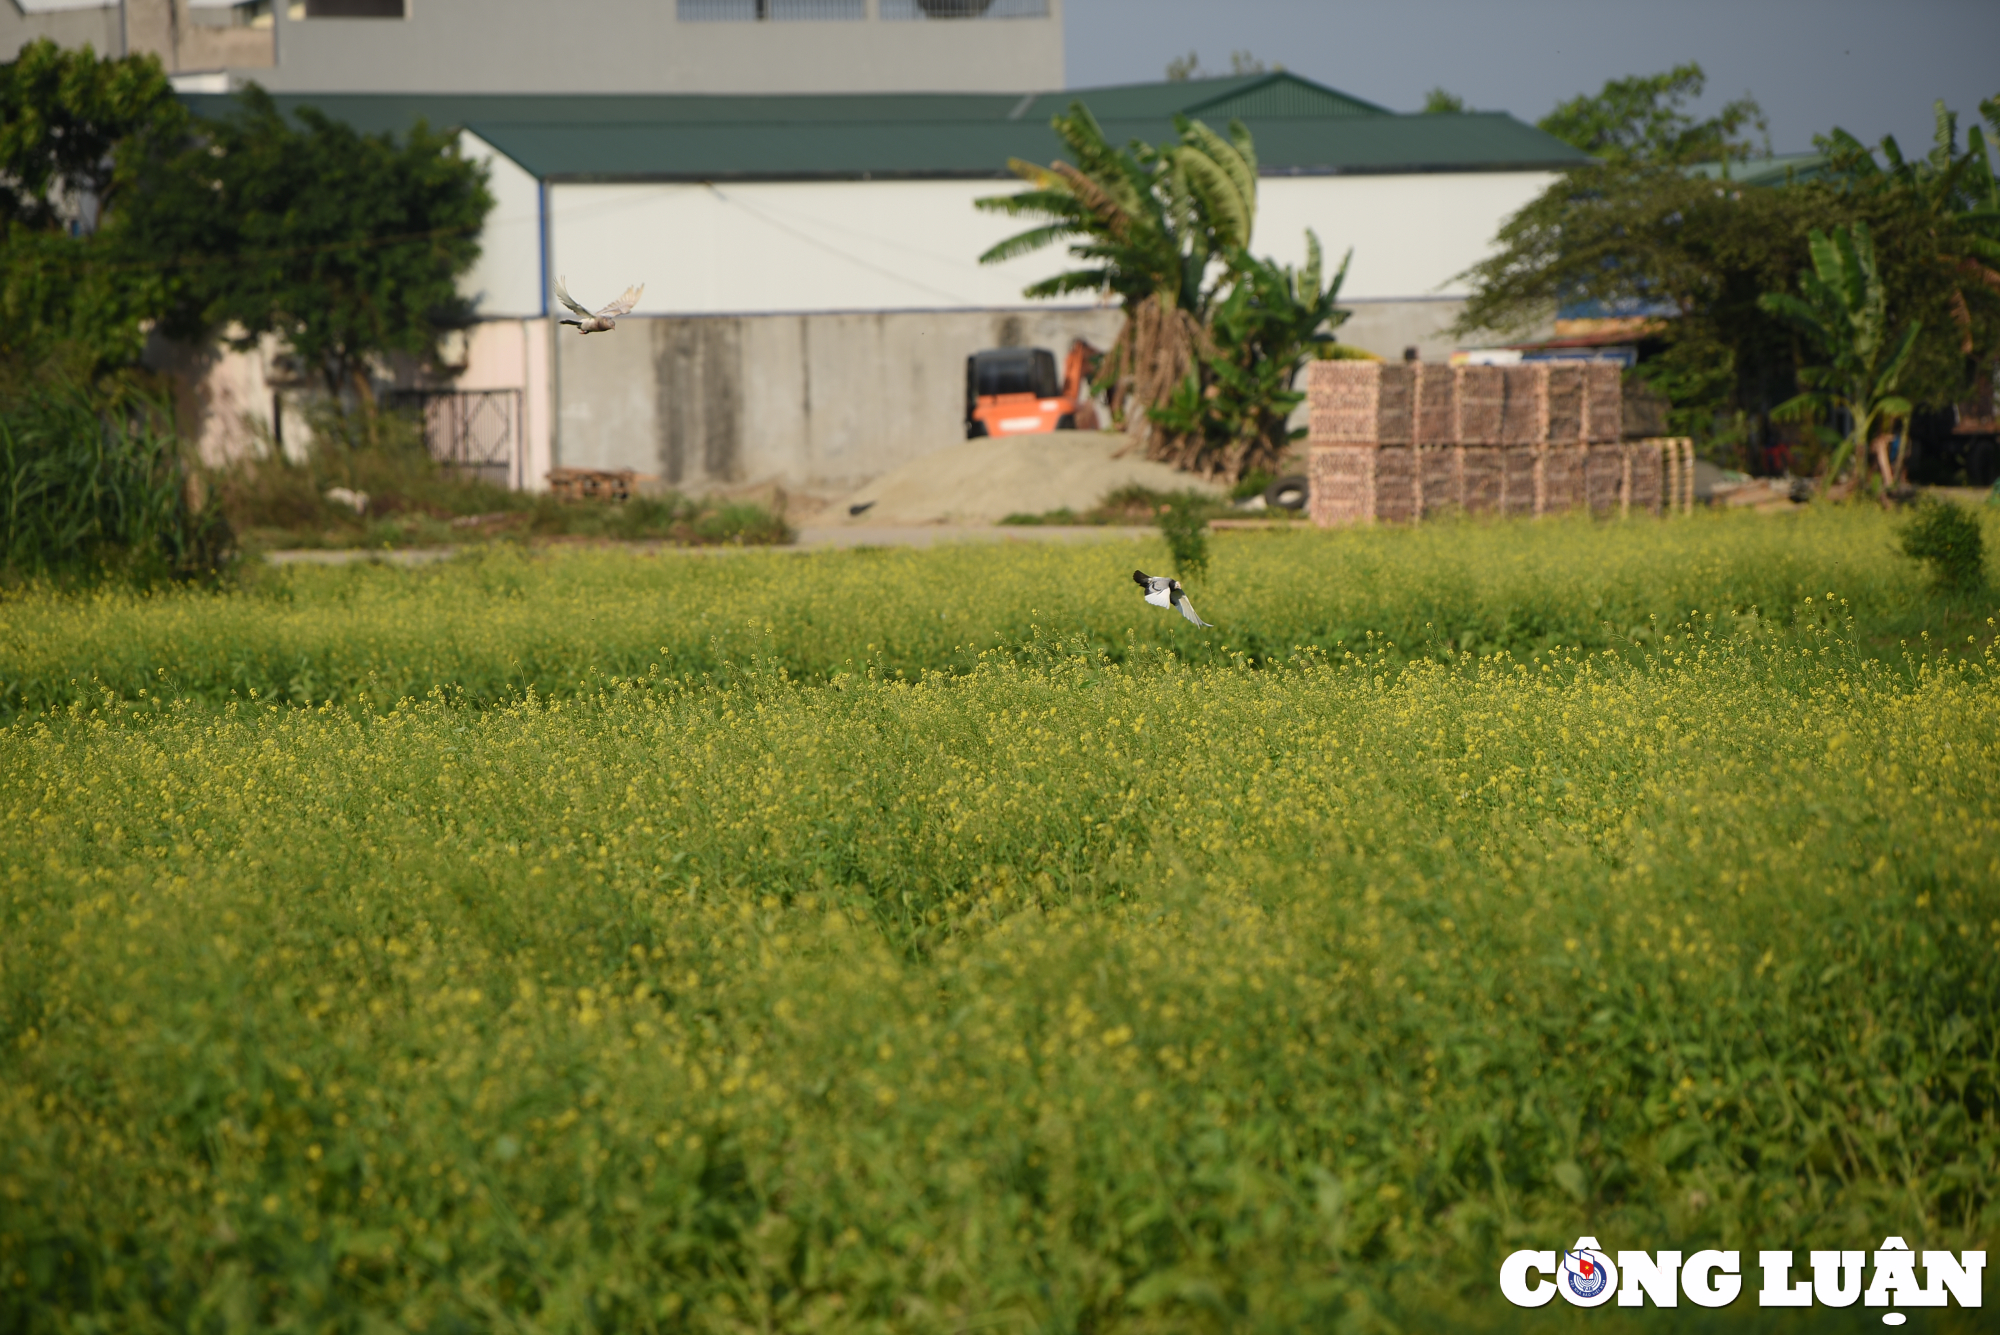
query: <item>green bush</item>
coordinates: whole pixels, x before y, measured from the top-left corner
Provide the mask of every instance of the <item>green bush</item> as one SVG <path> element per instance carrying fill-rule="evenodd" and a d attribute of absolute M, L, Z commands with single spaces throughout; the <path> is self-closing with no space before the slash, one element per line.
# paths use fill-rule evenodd
<path fill-rule="evenodd" d="M 1962 592 L 1976 591 L 1985 585 L 1983 541 L 1980 523 L 1968 510 L 1950 502 L 1926 496 L 1918 505 L 1914 514 L 1899 534 L 1903 554 L 1928 566 L 1935 584 L 1942 590 Z"/>
<path fill-rule="evenodd" d="M 1263 468 L 1253 468 L 1231 488 L 1230 494 L 1231 500 L 1245 500 L 1261 495 L 1275 479 L 1275 474 Z"/>
<path fill-rule="evenodd" d="M 94 390 L 66 380 L 17 395 L 0 408 L 0 572 L 10 581 L 41 577 L 63 580 L 117 576 L 142 582 L 213 574 L 227 555 L 232 535 L 219 509 L 202 503 L 201 490 L 184 465 L 169 406 L 127 386 Z"/>
<path fill-rule="evenodd" d="M 1002 525 L 1019 526 L 1064 525 L 1118 526 L 1150 526 L 1155 524 L 1163 508 L 1180 501 L 1204 518 L 1229 511 L 1225 504 L 1193 491 L 1170 493 L 1133 483 L 1115 488 L 1104 494 L 1095 505 L 1081 512 L 1066 507 L 1039 513 L 1012 513 L 999 521 Z"/>
<path fill-rule="evenodd" d="M 1190 491 L 1176 496 L 1160 507 L 1157 518 L 1158 527 L 1167 544 L 1176 576 L 1184 579 L 1205 574 L 1208 564 L 1208 513 L 1210 505 L 1206 498 Z"/>

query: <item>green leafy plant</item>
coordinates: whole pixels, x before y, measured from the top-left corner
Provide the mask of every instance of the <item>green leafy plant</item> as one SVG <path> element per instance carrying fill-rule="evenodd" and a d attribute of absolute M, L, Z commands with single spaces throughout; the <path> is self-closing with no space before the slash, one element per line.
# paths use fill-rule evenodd
<path fill-rule="evenodd" d="M 1845 416 L 1849 427 L 1839 441 L 1824 473 L 1829 483 L 1838 479 L 1849 460 L 1855 461 L 1857 478 L 1866 475 L 1868 448 L 1878 428 L 1909 416 L 1912 404 L 1895 392 L 1922 325 L 1912 320 L 1895 333 L 1888 314 L 1888 295 L 1877 265 L 1873 241 L 1865 222 L 1835 229 L 1831 237 L 1815 230 L 1810 234 L 1812 268 L 1799 274 L 1800 296 L 1775 291 L 1759 298 L 1764 310 L 1791 323 L 1826 361 L 1800 370 L 1799 378 L 1808 388 L 1773 411 L 1778 418 L 1813 421 L 1837 411 Z M 1892 480 L 1885 445 L 1881 460 L 1885 488 Z"/>
<path fill-rule="evenodd" d="M 1165 405 L 1150 410 L 1153 418 L 1191 446 L 1183 451 L 1182 465 L 1206 474 L 1239 477 L 1251 470 L 1274 473 L 1286 448 L 1306 432 L 1289 427 L 1290 415 L 1305 396 L 1294 388 L 1299 367 L 1335 342 L 1331 331 L 1349 315 L 1334 306 L 1352 253 L 1322 286 L 1322 253 L 1316 235 L 1307 230 L 1307 263 L 1299 270 L 1237 250 L 1227 256 L 1233 285 L 1213 312 L 1208 349 Z"/>
<path fill-rule="evenodd" d="M 0 571 L 10 580 L 38 577 L 88 579 L 112 575 L 144 581 L 213 575 L 226 557 L 232 535 L 218 508 L 208 505 L 183 464 L 169 405 L 127 389 L 94 393 L 76 383 L 49 384 L 0 408 Z"/>
<path fill-rule="evenodd" d="M 1928 566 L 1935 585 L 1944 592 L 1976 592 L 1986 584 L 1982 529 L 1976 517 L 1961 506 L 1928 496 L 1917 505 L 1915 512 L 1899 534 L 1899 546 L 1905 555 Z"/>
<path fill-rule="evenodd" d="M 1069 525 L 1095 526 L 1116 525 L 1153 526 L 1162 508 L 1184 496 L 1207 517 L 1227 513 L 1229 507 L 1221 501 L 1192 492 L 1176 493 L 1163 491 L 1140 484 L 1127 484 L 1108 491 L 1092 506 L 1082 511 L 1068 507 L 1037 513 L 1016 513 L 1008 515 L 999 521 L 1002 525 L 1017 526 Z"/>
<path fill-rule="evenodd" d="M 1230 496 L 1232 500 L 1245 500 L 1262 494 L 1275 479 L 1275 474 L 1262 468 L 1253 468 L 1243 475 L 1231 489 Z"/>
<path fill-rule="evenodd" d="M 1182 492 L 1159 507 L 1156 523 L 1168 547 L 1176 576 L 1183 579 L 1195 578 L 1205 574 L 1208 566 L 1208 499 L 1194 492 Z"/>

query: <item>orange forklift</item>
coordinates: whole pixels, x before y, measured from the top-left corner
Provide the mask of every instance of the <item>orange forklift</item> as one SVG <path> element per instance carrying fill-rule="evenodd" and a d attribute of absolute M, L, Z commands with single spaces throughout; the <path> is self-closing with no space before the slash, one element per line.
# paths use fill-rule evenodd
<path fill-rule="evenodd" d="M 1098 426 L 1097 409 L 1088 396 L 1087 381 L 1103 354 L 1081 338 L 1071 343 L 1060 384 L 1053 353 L 1043 348 L 1003 348 L 977 352 L 966 360 L 966 439 L 1073 430 L 1095 430 Z"/>

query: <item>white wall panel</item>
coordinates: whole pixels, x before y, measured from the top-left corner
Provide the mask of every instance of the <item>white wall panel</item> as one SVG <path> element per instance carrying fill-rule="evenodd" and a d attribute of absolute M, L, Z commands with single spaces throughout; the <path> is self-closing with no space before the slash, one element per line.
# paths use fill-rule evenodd
<path fill-rule="evenodd" d="M 553 231 L 557 273 L 568 275 L 570 291 L 588 305 L 611 298 L 631 282 L 645 282 L 641 314 L 755 313 L 860 310 L 985 308 L 1026 305 L 1023 286 L 1058 269 L 1061 257 L 1051 251 L 992 267 L 978 264 L 981 251 L 1023 227 L 1015 220 L 974 210 L 973 199 L 1011 190 L 1007 182 L 985 180 L 730 184 L 560 185 L 553 190 Z"/>
<path fill-rule="evenodd" d="M 586 305 L 608 300 L 633 281 L 647 284 L 639 312 L 650 315 L 991 308 L 1028 306 L 1021 289 L 1067 264 L 1064 254 L 1052 249 L 990 267 L 977 263 L 980 252 L 1026 224 L 973 209 L 973 199 L 1015 189 L 1005 181 L 874 181 L 813 183 L 559 185 L 552 192 L 554 267 Z M 1454 276 L 1488 253 L 1500 223 L 1554 179 L 1543 173 L 1442 173 L 1426 175 L 1268 178 L 1260 183 L 1260 221 L 1252 249 L 1294 262 L 1303 260 L 1305 227 L 1316 229 L 1332 263 L 1351 245 L 1356 252 L 1344 296 L 1380 300 L 1464 294 Z"/>
<path fill-rule="evenodd" d="M 534 177 L 472 132 L 460 133 L 460 150 L 468 160 L 485 163 L 489 171 L 488 188 L 495 200 L 480 237 L 481 253 L 473 268 L 460 278 L 460 293 L 476 302 L 476 313 L 480 318 L 533 317 L 544 313 L 541 283 L 540 183 Z"/>
<path fill-rule="evenodd" d="M 1443 173 L 1263 178 L 1259 184 L 1259 213 L 1251 250 L 1295 264 L 1304 262 L 1306 227 L 1316 231 L 1331 269 L 1351 246 L 1355 254 L 1341 295 L 1359 300 L 1395 300 L 1468 295 L 1468 288 L 1455 277 L 1492 252 L 1494 239 L 1502 223 L 1558 179 L 1552 173 L 1512 172 L 1508 173 Z"/>

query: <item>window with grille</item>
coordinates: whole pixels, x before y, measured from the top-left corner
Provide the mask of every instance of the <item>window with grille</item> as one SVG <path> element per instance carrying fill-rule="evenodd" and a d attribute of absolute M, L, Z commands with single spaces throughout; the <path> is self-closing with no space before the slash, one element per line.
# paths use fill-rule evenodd
<path fill-rule="evenodd" d="M 1049 11 L 1048 0 L 880 0 L 880 17 L 884 20 L 950 20 L 1028 18 L 1048 17 Z"/>
<path fill-rule="evenodd" d="M 684 22 L 829 21 L 861 21 L 867 19 L 866 0 L 677 0 L 677 18 Z"/>
<path fill-rule="evenodd" d="M 302 0 L 294 0 L 288 11 L 288 18 L 295 19 L 363 18 L 368 19 L 402 19 L 406 17 L 407 0 Z"/>

